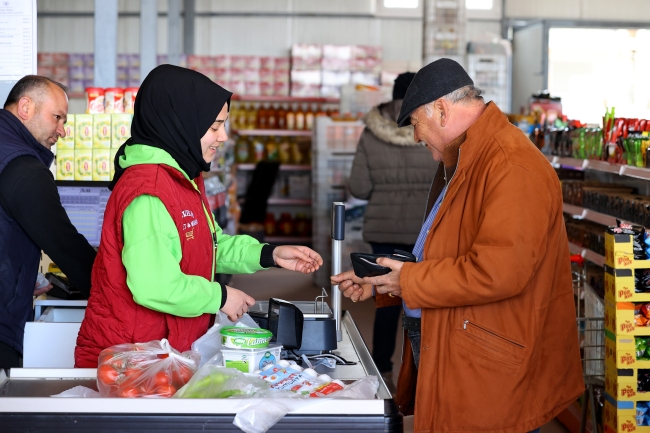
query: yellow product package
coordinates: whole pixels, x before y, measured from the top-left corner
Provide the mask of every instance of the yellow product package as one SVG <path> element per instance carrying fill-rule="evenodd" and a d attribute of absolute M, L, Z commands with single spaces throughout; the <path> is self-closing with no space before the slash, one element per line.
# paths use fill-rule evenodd
<path fill-rule="evenodd" d="M 94 181 L 106 181 L 110 180 L 110 155 L 111 149 L 93 149 L 92 179 Z"/>
<path fill-rule="evenodd" d="M 67 121 L 65 125 L 64 124 L 65 137 L 60 137 L 57 142 L 56 145 L 57 152 L 61 150 L 74 150 L 75 146 L 75 115 L 70 113 L 67 117 Z"/>
<path fill-rule="evenodd" d="M 74 166 L 74 180 L 92 180 L 92 157 L 93 149 L 75 149 Z"/>
<path fill-rule="evenodd" d="M 93 114 L 93 149 L 110 149 L 111 145 L 111 114 Z"/>
<path fill-rule="evenodd" d="M 130 130 L 131 124 L 132 114 L 112 114 L 111 120 L 112 124 L 112 129 L 111 148 L 118 149 L 131 135 Z"/>
<path fill-rule="evenodd" d="M 116 154 L 117 154 L 118 148 L 110 149 L 110 154 L 109 165 L 110 171 L 109 176 L 109 180 L 112 180 L 114 176 L 115 172 L 115 162 L 114 164 Z"/>
<path fill-rule="evenodd" d="M 93 115 L 87 114 L 80 114 L 75 116 L 75 142 L 74 149 L 92 149 L 93 145 Z"/>
<path fill-rule="evenodd" d="M 58 180 L 75 180 L 75 152 L 73 148 L 72 150 L 66 149 L 58 149 L 56 156 L 56 169 L 57 167 L 56 178 Z"/>

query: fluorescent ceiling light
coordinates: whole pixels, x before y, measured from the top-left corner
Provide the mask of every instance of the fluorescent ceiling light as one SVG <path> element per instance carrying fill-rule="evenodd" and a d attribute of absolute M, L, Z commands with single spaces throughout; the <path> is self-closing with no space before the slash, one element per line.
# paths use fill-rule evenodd
<path fill-rule="evenodd" d="M 408 9 L 417 8 L 418 6 L 418 0 L 383 0 L 383 4 L 385 8 L 410 8 Z"/>
<path fill-rule="evenodd" d="M 493 7 L 493 0 L 466 0 L 466 9 L 481 10 L 491 10 Z"/>

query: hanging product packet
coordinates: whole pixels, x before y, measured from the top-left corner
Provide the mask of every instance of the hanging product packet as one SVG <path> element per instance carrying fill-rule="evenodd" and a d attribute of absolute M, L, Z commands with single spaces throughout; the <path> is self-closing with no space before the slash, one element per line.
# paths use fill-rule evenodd
<path fill-rule="evenodd" d="M 632 235 L 633 253 L 635 260 L 647 260 L 650 255 L 650 237 L 647 236 L 645 228 L 641 226 L 624 223 L 617 219 L 617 227 L 608 227 L 607 232 L 611 234 L 628 234 Z M 650 292 L 650 270 L 646 269 L 634 269 L 635 289 L 635 293 L 646 293 Z"/>
<path fill-rule="evenodd" d="M 166 338 L 145 343 L 123 344 L 113 346 L 103 350 L 99 356 L 97 372 L 97 386 L 101 397 L 171 397 L 192 378 L 198 368 L 200 356 L 196 352 L 190 351 L 181 353 L 171 347 Z"/>

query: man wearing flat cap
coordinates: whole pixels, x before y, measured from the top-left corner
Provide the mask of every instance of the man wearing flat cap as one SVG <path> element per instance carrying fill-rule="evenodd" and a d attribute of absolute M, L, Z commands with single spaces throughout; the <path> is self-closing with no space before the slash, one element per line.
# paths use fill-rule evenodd
<path fill-rule="evenodd" d="M 414 428 L 416 432 L 489 432 L 518 433 L 535 431 L 572 403 L 584 390 L 576 324 L 568 244 L 562 212 L 562 197 L 558 177 L 544 156 L 505 116 L 494 103 L 486 104 L 464 69 L 451 59 L 440 59 L 422 68 L 409 86 L 398 119 L 399 126 L 414 125 L 414 140 L 427 146 L 439 167 L 430 192 L 422 228 L 413 251 L 418 263 L 405 263 L 384 258 L 377 262 L 392 269 L 389 274 L 360 280 L 350 271 L 331 278 L 353 301 L 369 299 L 373 290 L 403 299 L 406 315 L 403 320 L 406 335 L 396 401 L 404 415 L 415 413 Z"/>

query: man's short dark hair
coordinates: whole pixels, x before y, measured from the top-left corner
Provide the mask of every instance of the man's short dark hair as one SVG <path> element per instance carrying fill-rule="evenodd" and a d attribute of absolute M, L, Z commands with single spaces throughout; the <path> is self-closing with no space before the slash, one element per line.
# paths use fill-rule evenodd
<path fill-rule="evenodd" d="M 20 79 L 11 90 L 4 104 L 5 109 L 9 106 L 17 103 L 23 97 L 29 93 L 36 92 L 41 95 L 48 90 L 50 85 L 54 84 L 61 88 L 65 92 L 67 93 L 68 88 L 62 84 L 43 76 L 33 75 L 27 75 Z"/>

